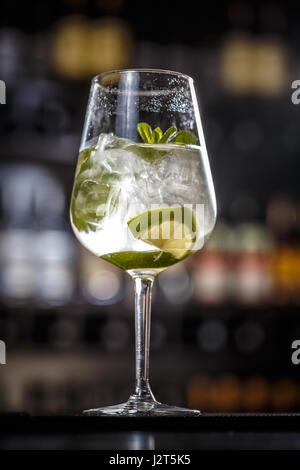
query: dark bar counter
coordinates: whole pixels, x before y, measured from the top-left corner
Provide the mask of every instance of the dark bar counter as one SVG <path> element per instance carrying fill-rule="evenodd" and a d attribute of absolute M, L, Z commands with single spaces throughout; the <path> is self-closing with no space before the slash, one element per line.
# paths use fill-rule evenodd
<path fill-rule="evenodd" d="M 300 414 L 204 414 L 196 418 L 108 418 L 77 416 L 32 416 L 24 414 L 10 414 L 0 415 L 0 450 L 156 450 L 300 450 Z"/>

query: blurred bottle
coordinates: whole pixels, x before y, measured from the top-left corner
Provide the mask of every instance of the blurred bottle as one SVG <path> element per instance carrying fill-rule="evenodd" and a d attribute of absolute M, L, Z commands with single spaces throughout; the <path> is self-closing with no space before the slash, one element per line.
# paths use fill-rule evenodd
<path fill-rule="evenodd" d="M 299 233 L 297 229 L 297 209 L 295 204 L 287 197 L 273 197 L 269 203 L 267 209 L 267 218 L 268 224 L 276 242 L 276 245 L 270 261 L 270 265 L 273 281 L 273 298 L 275 303 L 279 304 L 300 303 L 300 254 Z"/>
<path fill-rule="evenodd" d="M 116 70 L 126 68 L 130 64 L 132 51 L 132 35 L 131 30 L 127 22 L 117 17 L 110 16 L 93 21 L 82 15 L 72 15 L 59 20 L 54 29 L 52 41 L 52 61 L 54 69 L 60 76 L 70 79 L 83 79 L 110 70 Z"/>
<path fill-rule="evenodd" d="M 32 78 L 29 80 L 24 79 L 15 87 L 11 102 L 12 107 L 11 116 L 11 121 L 15 131 L 19 132 L 19 138 L 26 139 L 26 133 L 34 133 L 51 134 L 57 138 L 67 129 L 70 122 L 68 113 L 64 104 L 63 89 L 61 85 L 50 80 L 38 78 Z M 34 147 L 34 141 L 29 141 L 30 146 L 34 148 L 34 152 L 39 158 L 45 158 L 49 149 L 50 145 L 45 146 L 41 155 L 40 149 Z M 23 148 L 16 147 L 15 152 L 22 155 Z M 39 137 L 35 135 L 36 139 Z"/>
<path fill-rule="evenodd" d="M 37 228 L 35 243 L 36 283 L 36 298 L 40 301 L 50 306 L 55 305 L 66 305 L 72 298 L 76 282 L 74 269 L 75 263 L 75 245 L 74 240 L 69 231 L 69 227 L 64 219 L 65 197 L 63 189 L 60 182 L 52 175 L 45 172 L 40 174 L 34 192 L 33 207 Z"/>
<path fill-rule="evenodd" d="M 216 411 L 229 412 L 238 411 L 240 407 L 242 392 L 242 386 L 239 378 L 231 374 L 225 374 L 221 376 L 211 379 L 199 376 L 194 378 L 188 382 L 187 389 L 188 406 L 201 409 L 204 411 Z"/>
<path fill-rule="evenodd" d="M 3 168 L 0 175 L 1 193 L 2 218 L 1 231 L 1 282 L 0 286 L 2 299 L 7 302 L 18 303 L 26 303 L 31 302 L 34 296 L 35 284 L 35 258 L 34 254 L 35 246 L 35 238 L 34 221 L 32 211 L 31 174 L 30 170 L 22 166 L 11 166 L 13 167 Z"/>
<path fill-rule="evenodd" d="M 124 293 L 124 280 L 122 271 L 116 267 L 105 261 L 96 257 L 82 247 L 78 247 L 80 257 L 79 270 L 80 290 L 82 293 L 84 299 L 91 304 L 98 305 L 114 305 L 122 300 Z"/>
<path fill-rule="evenodd" d="M 251 412 L 260 412 L 268 410 L 271 388 L 268 382 L 262 377 L 256 376 L 247 378 L 242 385 L 241 406 L 244 411 Z"/>
<path fill-rule="evenodd" d="M 176 265 L 161 273 L 157 280 L 158 280 L 159 286 L 164 298 L 162 300 L 163 303 L 168 302 L 172 305 L 172 310 L 182 309 L 192 296 L 193 288 L 189 273 L 186 268 L 184 262 Z"/>
<path fill-rule="evenodd" d="M 277 411 L 294 411 L 298 404 L 298 387 L 296 383 L 293 379 L 287 378 L 282 378 L 275 381 L 272 385 L 271 392 L 270 403 L 272 410 Z"/>
<path fill-rule="evenodd" d="M 241 193 L 230 205 L 230 215 L 234 224 L 232 259 L 232 298 L 237 304 L 244 305 L 256 306 L 264 304 L 269 301 L 271 292 L 271 278 L 269 270 L 269 258 L 273 244 L 272 237 L 268 228 L 262 221 L 260 204 L 254 195 L 245 193 Z"/>
<path fill-rule="evenodd" d="M 212 409 L 211 404 L 211 380 L 204 376 L 196 376 L 189 381 L 187 385 L 187 403 L 189 407 L 202 410 L 204 411 L 208 411 Z"/>
<path fill-rule="evenodd" d="M 231 34 L 224 38 L 221 48 L 221 80 L 226 91 L 230 93 L 240 95 L 257 94 L 265 96 L 277 96 L 283 94 L 289 86 L 290 80 L 290 68 L 291 58 L 287 48 L 280 37 L 274 37 L 267 35 L 258 39 L 251 36 L 243 32 Z"/>
<path fill-rule="evenodd" d="M 28 66 L 26 59 L 28 51 L 28 38 L 18 30 L 10 28 L 0 30 L 0 61 L 1 79 L 11 86 L 25 76 L 26 76 L 26 69 Z"/>
<path fill-rule="evenodd" d="M 72 295 L 75 282 L 73 266 L 74 256 L 74 242 L 67 230 L 62 216 L 64 209 L 64 192 L 59 182 L 45 169 L 31 165 L 15 165 L 5 168 L 0 176 L 2 199 L 1 268 L 1 290 L 3 298 L 11 301 L 33 303 L 37 300 L 50 305 L 62 305 L 68 302 Z"/>
<path fill-rule="evenodd" d="M 207 242 L 204 249 L 196 254 L 191 261 L 193 272 L 194 296 L 196 302 L 212 305 L 221 304 L 228 300 L 230 291 L 231 281 L 231 262 L 232 240 L 232 233 L 230 227 L 221 222 L 218 222 L 211 236 Z"/>
<path fill-rule="evenodd" d="M 268 262 L 272 244 L 271 238 L 265 226 L 256 222 L 257 223 L 249 223 L 239 224 L 236 228 L 235 232 L 236 242 L 236 249 L 234 275 L 233 295 L 236 301 L 241 304 L 252 305 L 259 305 L 268 302 L 270 298 L 271 288 L 271 279 Z"/>
<path fill-rule="evenodd" d="M 213 382 L 211 389 L 211 395 L 212 407 L 217 411 L 224 411 L 231 412 L 236 411 L 240 409 L 240 405 L 242 388 L 239 378 L 232 374 L 225 374 Z"/>
<path fill-rule="evenodd" d="M 252 38 L 245 33 L 241 34 L 232 34 L 229 36 L 224 38 L 221 47 L 221 80 L 226 91 L 235 94 L 247 94 L 251 93 L 254 87 L 254 75 L 255 47 Z"/>
<path fill-rule="evenodd" d="M 50 306 L 66 305 L 72 298 L 76 282 L 74 270 L 74 256 L 75 254 L 73 237 L 66 229 L 64 222 L 58 218 L 54 226 L 54 220 L 50 227 L 40 226 L 40 229 L 36 236 L 35 254 L 36 270 L 36 298 L 41 302 Z"/>

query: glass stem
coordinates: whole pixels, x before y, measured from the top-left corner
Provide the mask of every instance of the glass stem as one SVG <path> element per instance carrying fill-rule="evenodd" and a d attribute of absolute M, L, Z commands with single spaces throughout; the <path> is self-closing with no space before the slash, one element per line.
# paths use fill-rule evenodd
<path fill-rule="evenodd" d="M 146 275 L 148 276 L 139 276 L 134 278 L 135 288 L 135 335 L 136 357 L 136 379 L 135 396 L 139 399 L 149 401 L 155 401 L 154 397 L 151 391 L 149 383 L 149 361 L 150 339 L 151 307 L 151 296 L 154 277 Z"/>

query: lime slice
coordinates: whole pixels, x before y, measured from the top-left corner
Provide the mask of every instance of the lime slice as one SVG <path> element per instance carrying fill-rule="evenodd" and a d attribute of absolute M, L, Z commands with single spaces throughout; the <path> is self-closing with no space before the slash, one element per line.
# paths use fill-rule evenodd
<path fill-rule="evenodd" d="M 194 211 L 188 207 L 184 206 L 176 207 L 164 207 L 146 211 L 133 218 L 127 222 L 129 230 L 135 238 L 158 248 L 165 252 L 171 253 L 177 259 L 181 259 L 190 251 L 194 249 L 199 236 L 199 224 Z"/>

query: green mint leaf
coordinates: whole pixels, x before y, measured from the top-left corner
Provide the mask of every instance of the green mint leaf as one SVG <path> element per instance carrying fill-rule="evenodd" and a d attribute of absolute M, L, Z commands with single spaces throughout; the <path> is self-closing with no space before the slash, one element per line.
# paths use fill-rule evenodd
<path fill-rule="evenodd" d="M 149 124 L 142 122 L 137 125 L 137 127 L 138 131 L 144 143 L 152 143 L 152 130 Z"/>
<path fill-rule="evenodd" d="M 156 127 L 152 132 L 152 143 L 160 143 L 162 135 L 162 130 L 158 127 Z"/>
<path fill-rule="evenodd" d="M 87 167 L 91 154 L 91 153 L 93 149 L 89 148 L 86 148 L 80 152 L 77 165 L 75 174 L 75 178 Z"/>
<path fill-rule="evenodd" d="M 197 136 L 190 131 L 184 130 L 178 132 L 176 127 L 172 126 L 163 133 L 161 129 L 157 126 L 152 132 L 152 130 L 149 124 L 142 122 L 137 125 L 138 131 L 144 143 L 153 144 L 165 144 L 170 143 L 184 145 L 197 145 Z"/>
<path fill-rule="evenodd" d="M 197 137 L 192 132 L 187 130 L 183 130 L 183 131 L 178 132 L 169 142 L 176 144 L 192 145 L 196 145 L 197 141 Z"/>
<path fill-rule="evenodd" d="M 177 132 L 177 128 L 174 126 L 172 126 L 164 133 L 160 139 L 159 143 L 163 144 L 164 143 L 168 143 L 176 133 Z"/>

